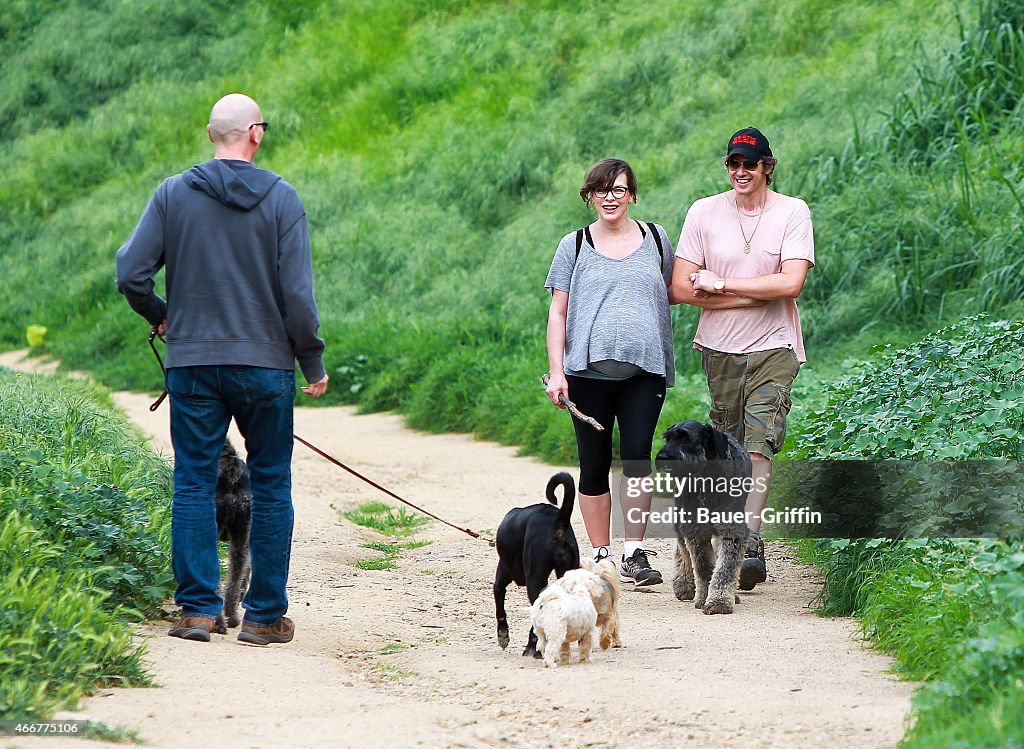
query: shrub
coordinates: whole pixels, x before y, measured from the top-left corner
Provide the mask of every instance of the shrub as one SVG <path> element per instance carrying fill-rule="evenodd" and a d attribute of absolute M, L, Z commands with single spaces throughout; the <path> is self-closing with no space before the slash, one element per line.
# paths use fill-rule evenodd
<path fill-rule="evenodd" d="M 143 650 L 132 642 L 131 622 L 139 620 L 137 612 L 112 604 L 99 579 L 88 566 L 67 563 L 67 550 L 59 543 L 60 534 L 49 532 L 59 540 L 50 544 L 43 533 L 15 511 L 4 515 L 0 536 L 0 653 L 0 720 L 49 717 L 57 708 L 74 706 L 79 698 L 97 686 L 148 684 L 140 660 Z"/>
<path fill-rule="evenodd" d="M 824 389 L 829 405 L 809 415 L 795 457 L 826 459 L 957 459 L 961 460 L 1003 458 L 1019 460 L 1024 454 L 1024 322 L 991 321 L 983 317 L 971 317 L 941 330 L 904 349 L 884 345 L 876 350 L 878 360 L 855 367 L 851 376 Z"/>
<path fill-rule="evenodd" d="M 0 369 L 0 570 L 0 719 L 46 717 L 59 707 L 69 707 L 97 685 L 147 683 L 140 659 L 143 650 L 132 642 L 132 625 L 159 608 L 173 590 L 168 558 L 170 473 L 168 465 L 149 451 L 112 406 L 107 395 L 92 386 L 57 378 L 17 375 Z"/>
<path fill-rule="evenodd" d="M 949 746 L 1009 746 L 1024 743 L 1024 701 L 1019 676 L 1024 660 L 1020 634 L 1024 616 L 1024 541 L 1017 536 L 999 540 L 974 539 L 842 540 L 819 541 L 813 552 L 825 575 L 822 611 L 831 614 L 859 616 L 864 634 L 895 657 L 898 669 L 909 678 L 929 681 L 914 698 L 916 720 L 903 745 L 914 747 Z M 1024 325 L 972 317 L 944 329 L 902 350 L 883 346 L 876 361 L 860 365 L 849 378 L 825 388 L 828 405 L 808 416 L 796 453 L 805 458 L 884 459 L 1020 459 L 1024 433 Z M 1019 529 L 1023 509 L 1018 505 L 1009 509 Z M 955 494 L 960 487 L 944 487 Z"/>

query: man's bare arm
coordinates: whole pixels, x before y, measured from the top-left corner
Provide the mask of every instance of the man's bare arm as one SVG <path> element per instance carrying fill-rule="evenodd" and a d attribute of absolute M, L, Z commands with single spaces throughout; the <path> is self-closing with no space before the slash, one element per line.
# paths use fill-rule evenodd
<path fill-rule="evenodd" d="M 724 293 L 768 301 L 785 298 L 797 298 L 801 292 L 811 263 L 806 260 L 795 259 L 783 261 L 779 273 L 749 278 L 725 278 Z M 706 269 L 697 269 L 692 283 L 695 289 L 722 297 L 724 292 L 715 289 L 715 283 L 723 278 Z"/>
<path fill-rule="evenodd" d="M 765 301 L 731 293 L 723 294 L 714 292 L 710 293 L 696 288 L 690 277 L 702 270 L 697 264 L 677 257 L 673 269 L 672 281 L 668 291 L 670 304 L 676 304 L 683 303 L 703 309 L 731 309 L 755 307 L 763 305 Z"/>

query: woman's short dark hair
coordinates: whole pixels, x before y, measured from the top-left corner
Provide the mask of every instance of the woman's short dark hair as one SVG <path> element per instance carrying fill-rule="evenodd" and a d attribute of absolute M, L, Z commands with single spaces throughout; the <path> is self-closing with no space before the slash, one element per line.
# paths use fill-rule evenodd
<path fill-rule="evenodd" d="M 606 158 L 593 165 L 587 173 L 580 191 L 581 198 L 588 206 L 591 202 L 591 193 L 597 189 L 610 189 L 619 175 L 625 172 L 629 192 L 635 200 L 637 196 L 637 188 L 635 176 L 631 167 L 625 160 L 614 158 Z"/>

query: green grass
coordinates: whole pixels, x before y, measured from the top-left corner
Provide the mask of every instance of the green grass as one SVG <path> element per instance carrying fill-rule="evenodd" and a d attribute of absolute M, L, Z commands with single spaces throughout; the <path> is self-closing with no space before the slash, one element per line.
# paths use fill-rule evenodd
<path fill-rule="evenodd" d="M 629 159 L 640 177 L 639 218 L 660 221 L 674 238 L 693 199 L 727 187 L 718 160 L 726 134 L 752 123 L 765 129 L 779 158 L 778 188 L 808 200 L 816 223 L 817 262 L 800 301 L 811 361 L 796 382 L 792 442 L 809 457 L 928 457 L 953 447 L 960 457 L 1019 454 L 1020 397 L 990 378 L 1022 361 L 1018 328 L 960 319 L 977 313 L 1014 320 L 1024 313 L 1021 164 L 1024 141 L 1024 1 L 894 0 L 885 4 L 779 0 L 769 12 L 736 0 L 713 5 L 671 0 L 625 7 L 586 1 L 505 3 L 432 0 L 254 0 L 182 3 L 13 0 L 0 18 L 0 170 L 0 347 L 23 347 L 29 324 L 49 328 L 41 350 L 118 388 L 160 389 L 160 375 L 145 344 L 147 327 L 113 291 L 113 259 L 159 180 L 211 155 L 202 127 L 214 100 L 229 90 L 248 90 L 274 125 L 259 161 L 296 185 L 308 209 L 331 388 L 325 403 L 355 402 L 364 410 L 399 409 L 417 429 L 473 432 L 558 462 L 574 462 L 573 432 L 564 414 L 547 406 L 537 377 L 544 371 L 545 273 L 558 238 L 589 220 L 575 192 L 588 165 L 609 154 Z M 53 622 L 79 609 L 103 631 L 118 632 L 118 616 L 150 607 L 164 592 L 166 519 L 156 499 L 168 475 L 104 418 L 65 399 L 55 413 L 38 392 L 0 400 L 0 444 L 18 457 L 3 463 L 0 508 L 11 509 L 4 542 L 21 554 L 0 555 L 0 595 L 33 601 L 41 616 L 21 626 L 53 640 Z M 827 609 L 860 615 L 866 632 L 895 655 L 905 673 L 930 680 L 917 698 L 907 746 L 1005 746 L 1024 742 L 1020 654 L 1017 545 L 865 544 L 816 549 L 828 574 Z M 72 665 L 40 680 L 0 679 L 16 700 L 43 712 L 105 678 L 140 678 L 131 662 L 80 673 Z M 706 414 L 706 388 L 689 345 L 696 320 L 694 310 L 674 309 L 680 381 L 667 398 L 661 425 Z M 385 507 L 363 513 L 387 535 L 404 533 L 408 518 Z M 42 608 L 22 584 L 49 591 L 104 590 Z M 30 501 L 44 485 L 57 487 L 53 505 Z M 941 338 L 915 344 L 925 333 L 951 325 Z M 846 384 L 827 386 L 867 359 Z M 60 534 L 34 542 L 48 528 Z"/>
<path fill-rule="evenodd" d="M 410 549 L 421 548 L 430 544 L 429 540 L 420 540 L 402 543 L 376 542 L 369 542 L 360 544 L 360 548 L 368 548 L 380 552 L 382 556 L 374 558 L 357 560 L 353 565 L 359 569 L 368 570 L 378 570 L 393 569 L 397 567 L 397 561 L 403 549 Z"/>
<path fill-rule="evenodd" d="M 413 534 L 417 528 L 431 521 L 428 517 L 400 508 L 396 509 L 382 502 L 370 502 L 362 504 L 355 510 L 340 512 L 342 516 L 355 524 L 375 530 L 384 535 L 391 536 L 407 536 Z"/>
<path fill-rule="evenodd" d="M 425 524 L 430 522 L 430 518 L 417 513 L 409 512 L 402 508 L 395 509 L 383 502 L 368 502 L 351 511 L 338 512 L 341 516 L 360 526 L 369 528 L 389 537 L 408 537 Z M 373 541 L 362 543 L 360 547 L 380 552 L 382 556 L 356 560 L 353 566 L 365 570 L 384 570 L 396 568 L 398 558 L 403 550 L 421 548 L 432 543 L 427 540 L 413 540 L 399 543 L 395 541 Z"/>
<path fill-rule="evenodd" d="M 1024 59 L 1024 3 L 986 0 L 960 20 L 960 43 L 949 53 L 938 53 L 920 45 L 914 50 L 917 81 L 893 100 L 882 130 L 852 141 L 841 154 L 822 155 L 817 168 L 806 173 L 816 213 L 831 224 L 832 216 L 856 214 L 859 218 L 845 221 L 848 231 L 837 234 L 815 270 L 815 281 L 805 298 L 810 303 L 808 324 L 819 341 L 871 328 L 874 335 L 895 328 L 922 331 L 952 322 L 962 315 L 983 312 L 1020 316 L 1022 291 L 1021 262 L 1012 248 L 1019 244 L 1022 226 L 1018 163 L 1002 168 L 1004 154 L 1020 148 L 1024 85 L 1018 73 Z"/>
<path fill-rule="evenodd" d="M 379 661 L 377 658 L 398 654 L 408 649 L 408 645 L 397 643 L 390 643 L 373 653 L 368 653 L 364 657 L 370 664 L 368 670 L 371 677 L 379 681 L 395 681 L 415 676 L 415 672 L 393 663 Z"/>
<path fill-rule="evenodd" d="M 893 656 L 899 674 L 926 682 L 913 699 L 914 721 L 901 746 L 925 749 L 932 747 L 1007 747 L 1024 745 L 1024 692 L 1019 679 L 1024 667 L 1024 543 L 1020 535 L 1020 486 L 991 499 L 955 486 L 943 488 L 959 499 L 965 512 L 993 509 L 995 501 L 1007 507 L 1016 530 L 1001 540 L 928 538 L 903 540 L 829 540 L 799 542 L 803 555 L 818 564 L 825 577 L 821 609 L 824 614 L 858 616 L 865 637 Z M 888 348 L 873 362 L 859 365 L 846 379 L 826 386 L 823 407 L 810 413 L 804 421 L 794 455 L 811 459 L 914 460 L 956 460 L 1019 459 L 1024 438 L 1024 324 L 968 319 L 904 348 Z"/>
<path fill-rule="evenodd" d="M 385 542 L 369 542 L 360 544 L 360 548 L 367 548 L 375 550 L 385 554 L 397 555 L 404 549 L 412 549 L 425 547 L 431 543 L 429 540 L 409 541 L 401 544 Z"/>
<path fill-rule="evenodd" d="M 138 745 L 142 745 L 146 743 L 139 735 L 137 731 L 120 727 L 111 727 L 105 724 L 87 720 L 79 737 L 99 741 L 115 743 L 130 743 Z"/>
<path fill-rule="evenodd" d="M 111 288 L 112 259 L 160 179 L 210 155 L 202 126 L 212 101 L 226 90 L 247 89 L 259 100 L 274 127 L 259 161 L 295 183 L 309 211 L 331 390 L 325 402 L 354 401 L 364 409 L 400 409 L 418 429 L 469 431 L 563 463 L 574 459 L 570 425 L 558 410 L 546 407 L 538 377 L 546 367 L 543 332 L 547 298 L 541 284 L 558 238 L 588 219 L 575 191 L 587 165 L 610 153 L 630 159 L 641 178 L 638 217 L 657 220 L 675 237 L 691 200 L 727 186 L 717 161 L 725 135 L 755 121 L 769 133 L 780 159 L 779 188 L 809 199 L 815 216 L 820 256 L 802 303 L 814 366 L 829 366 L 829 350 L 883 325 L 918 331 L 974 307 L 982 277 L 952 274 L 943 287 L 931 277 L 949 252 L 973 251 L 1016 229 L 1004 201 L 1010 188 L 990 169 L 975 176 L 974 204 L 984 219 L 969 224 L 956 184 L 963 165 L 941 158 L 920 178 L 888 134 L 915 128 L 901 102 L 943 97 L 922 87 L 962 37 L 952 2 L 915 0 L 842 6 L 816 0 L 783 0 L 752 24 L 750 7 L 734 0 L 716 7 L 677 1 L 623 8 L 590 2 L 450 3 L 434 0 L 244 3 L 245 27 L 212 24 L 213 12 L 190 2 L 173 12 L 150 8 L 144 29 L 141 11 L 108 0 L 99 5 L 115 35 L 93 39 L 81 73 L 52 82 L 51 70 L 37 65 L 57 28 L 97 5 L 22 6 L 6 42 L 19 71 L 8 86 L 22 104 L 1 143 L 0 230 L 0 346 L 20 346 L 29 323 L 48 326 L 47 347 L 69 366 L 91 370 L 112 386 L 158 389 L 160 377 L 145 344 L 146 329 Z M 663 424 L 704 413 L 704 385 L 691 376 L 668 396 Z M 153 22 L 169 12 L 191 28 L 145 63 Z M 674 311 L 681 372 L 698 372 L 688 346 L 696 318 L 693 310 Z M 921 272 L 917 307 L 889 301 L 917 257 L 931 258 Z M 985 107 L 989 122 L 1000 121 L 1003 152 L 1015 153 L 1016 135 L 1003 106 Z M 160 65 L 161 54 L 203 50 L 178 68 Z M 1013 305 L 1013 289 L 1002 286 L 986 309 Z M 965 84 L 955 93 L 957 102 L 978 101 L 978 87 Z M 984 164 L 991 154 L 980 145 L 968 154 L 970 168 Z M 965 34 L 979 25 L 975 8 L 961 9 Z M 23 94 L 34 86 L 60 88 L 37 102 Z M 110 81 L 103 92 L 93 92 L 92 80 Z M 198 71 L 241 70 L 226 77 Z M 137 37 L 138 48 L 116 42 Z"/>
<path fill-rule="evenodd" d="M 394 569 L 397 568 L 397 557 L 386 555 L 380 557 L 355 560 L 354 564 L 355 567 L 362 570 L 375 571 Z"/>
<path fill-rule="evenodd" d="M 0 369 L 0 571 L 0 719 L 45 718 L 61 707 L 73 707 L 79 698 L 100 686 L 149 684 L 141 659 L 143 650 L 132 638 L 133 626 L 158 608 L 173 590 L 168 560 L 170 467 L 150 452 L 101 390 L 78 382 L 16 374 Z"/>

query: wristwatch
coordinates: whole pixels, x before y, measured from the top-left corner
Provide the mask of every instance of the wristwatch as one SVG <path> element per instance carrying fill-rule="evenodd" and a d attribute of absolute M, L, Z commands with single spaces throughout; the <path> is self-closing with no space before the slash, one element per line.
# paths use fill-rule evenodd
<path fill-rule="evenodd" d="M 716 291 L 724 291 L 726 283 L 726 281 L 723 277 L 714 282 L 713 287 Z"/>

